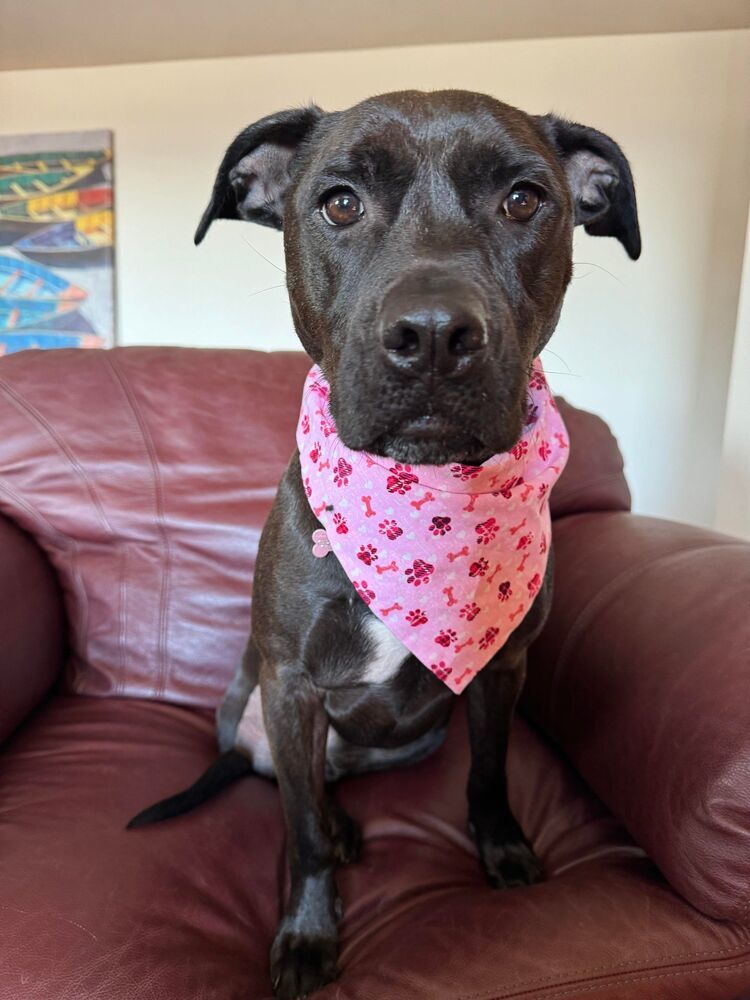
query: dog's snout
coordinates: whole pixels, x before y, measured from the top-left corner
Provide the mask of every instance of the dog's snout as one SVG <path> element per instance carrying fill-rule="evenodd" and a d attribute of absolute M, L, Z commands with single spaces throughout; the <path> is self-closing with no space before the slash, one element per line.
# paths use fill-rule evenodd
<path fill-rule="evenodd" d="M 478 310 L 466 304 L 447 301 L 401 303 L 402 309 L 388 308 L 384 313 L 381 326 L 381 342 L 387 363 L 405 373 L 417 376 L 430 372 L 441 375 L 460 374 L 472 367 L 484 355 L 487 345 L 487 332 Z"/>

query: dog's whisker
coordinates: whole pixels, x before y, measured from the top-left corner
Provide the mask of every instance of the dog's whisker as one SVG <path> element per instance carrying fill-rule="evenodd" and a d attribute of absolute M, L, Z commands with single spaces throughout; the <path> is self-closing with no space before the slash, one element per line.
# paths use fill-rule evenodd
<path fill-rule="evenodd" d="M 548 347 L 545 347 L 543 351 L 547 353 L 558 359 L 566 368 L 568 373 L 572 373 L 572 370 L 563 357 L 552 350 Z"/>
<path fill-rule="evenodd" d="M 251 249 L 269 264 L 274 267 L 283 274 L 286 275 L 286 270 L 278 265 L 265 255 L 246 238 L 243 235 L 243 239 L 250 249 Z"/>
<path fill-rule="evenodd" d="M 573 266 L 576 267 L 580 265 L 587 266 L 602 271 L 620 284 L 624 286 L 624 283 L 614 274 L 602 266 L 593 262 L 579 261 L 573 261 Z M 574 281 L 577 276 L 580 279 L 589 275 L 583 275 L 575 276 L 574 274 Z"/>
<path fill-rule="evenodd" d="M 286 288 L 286 283 L 279 283 L 279 284 L 267 287 L 262 289 L 257 290 L 248 294 L 248 297 L 253 297 L 268 291 L 281 288 Z"/>

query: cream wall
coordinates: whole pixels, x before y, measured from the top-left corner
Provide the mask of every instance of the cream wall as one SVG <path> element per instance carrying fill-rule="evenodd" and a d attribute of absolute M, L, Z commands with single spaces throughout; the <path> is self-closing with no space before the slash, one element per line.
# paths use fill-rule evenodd
<path fill-rule="evenodd" d="M 750 538 L 750 216 L 749 212 L 745 248 L 744 263 L 725 423 L 717 518 L 717 527 L 726 532 Z"/>
<path fill-rule="evenodd" d="M 0 73 L 0 132 L 109 128 L 115 129 L 120 342 L 281 348 L 296 346 L 285 298 L 282 273 L 259 254 L 283 266 L 279 234 L 241 224 L 217 224 L 201 248 L 193 248 L 192 235 L 225 145 L 240 127 L 271 110 L 312 100 L 332 110 L 379 91 L 409 87 L 461 87 L 489 92 L 535 113 L 553 110 L 611 133 L 624 147 L 634 166 L 645 246 L 641 260 L 634 265 L 615 241 L 579 236 L 575 245 L 576 274 L 547 363 L 555 388 L 574 402 L 604 415 L 619 436 L 638 510 L 710 525 L 715 519 L 727 392 L 734 337 L 749 187 L 748 96 L 750 89 L 750 31 L 520 41 L 55 70 Z"/>

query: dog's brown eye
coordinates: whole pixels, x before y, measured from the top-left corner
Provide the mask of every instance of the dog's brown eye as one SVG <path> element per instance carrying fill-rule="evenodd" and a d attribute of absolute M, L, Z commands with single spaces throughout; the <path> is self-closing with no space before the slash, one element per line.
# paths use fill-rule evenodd
<path fill-rule="evenodd" d="M 364 207 L 361 201 L 353 191 L 344 188 L 326 197 L 321 206 L 321 212 L 326 222 L 331 226 L 340 227 L 348 226 L 358 221 L 364 213 Z"/>
<path fill-rule="evenodd" d="M 512 190 L 503 203 L 503 210 L 506 216 L 516 221 L 525 222 L 531 219 L 537 212 L 542 202 L 539 192 L 530 186 L 518 186 Z"/>

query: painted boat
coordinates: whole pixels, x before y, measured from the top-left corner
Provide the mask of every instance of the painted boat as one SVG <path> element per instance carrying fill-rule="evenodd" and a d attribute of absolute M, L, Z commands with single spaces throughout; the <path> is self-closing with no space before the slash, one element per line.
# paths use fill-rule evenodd
<path fill-rule="evenodd" d="M 87 296 L 85 291 L 44 267 L 10 256 L 2 255 L 0 259 L 0 331 L 32 326 L 58 315 L 78 309 Z"/>
<path fill-rule="evenodd" d="M 47 329 L 43 327 L 39 329 L 30 328 L 11 333 L 0 331 L 0 357 L 29 349 L 47 349 L 80 348 L 87 349 L 100 348 L 104 346 L 104 340 L 95 334 L 87 331 L 78 332 L 66 330 Z"/>
<path fill-rule="evenodd" d="M 0 245 L 7 245 L 28 234 L 50 225 L 73 220 L 81 214 L 112 208 L 112 188 L 108 184 L 93 187 L 63 191 L 55 194 L 36 197 L 7 204 L 0 204 Z"/>
<path fill-rule="evenodd" d="M 46 227 L 17 241 L 13 246 L 27 257 L 41 262 L 53 267 L 88 266 L 106 257 L 113 244 L 113 214 L 110 209 L 80 216 L 74 220 Z"/>
<path fill-rule="evenodd" d="M 106 160 L 111 159 L 111 152 L 108 148 L 100 150 L 49 152 L 34 152 L 0 155 L 0 175 L 9 174 L 18 174 L 36 171 L 43 172 L 63 169 L 68 170 L 77 165 L 81 165 L 94 167 Z"/>
<path fill-rule="evenodd" d="M 0 175 L 0 203 L 13 202 L 43 195 L 53 194 L 83 181 L 94 172 L 95 165 L 76 164 L 67 169 L 62 169 L 43 171 L 35 171 L 18 174 L 8 174 Z"/>

